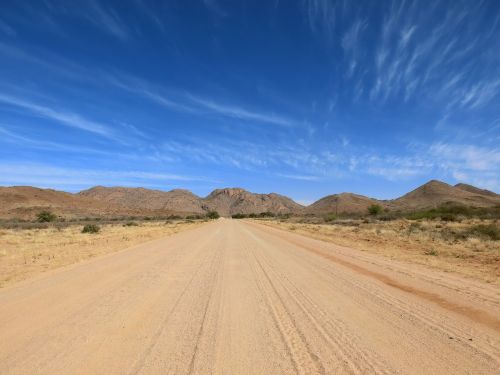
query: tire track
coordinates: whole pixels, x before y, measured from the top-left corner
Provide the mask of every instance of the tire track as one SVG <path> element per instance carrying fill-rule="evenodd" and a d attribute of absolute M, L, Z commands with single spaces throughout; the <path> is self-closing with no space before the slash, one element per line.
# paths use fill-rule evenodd
<path fill-rule="evenodd" d="M 339 359 L 339 362 L 344 364 L 344 371 L 359 374 L 369 373 L 376 374 L 391 374 L 396 373 L 389 365 L 372 353 L 368 354 L 363 349 L 356 345 L 357 339 L 353 337 L 353 333 L 348 331 L 339 320 L 333 321 L 324 310 L 307 295 L 294 283 L 290 279 L 279 267 L 273 267 L 269 261 L 272 251 L 264 252 L 263 247 L 270 244 L 263 243 L 261 239 L 245 229 L 247 234 L 260 244 L 259 248 L 262 260 L 261 264 L 265 264 L 268 272 L 274 274 L 273 279 L 277 281 L 281 286 L 283 290 L 294 303 L 302 312 L 305 319 L 310 322 L 316 331 L 332 348 L 331 352 Z M 275 260 L 274 263 L 279 266 L 279 262 Z M 305 320 L 300 319 L 300 320 L 303 324 Z M 329 328 L 332 333 L 324 328 Z M 308 331 L 309 336 L 312 333 Z"/>
<path fill-rule="evenodd" d="M 267 308 L 271 312 L 275 327 L 280 333 L 280 335 L 287 349 L 287 353 L 291 360 L 294 368 L 297 374 L 310 374 L 312 373 L 325 374 L 326 371 L 318 356 L 313 353 L 305 336 L 300 330 L 296 322 L 279 293 L 269 275 L 253 251 L 249 249 L 251 255 L 256 266 L 252 266 L 255 276 L 255 280 L 262 294 L 265 298 Z M 263 284 L 267 284 L 267 289 Z"/>
<path fill-rule="evenodd" d="M 405 292 L 419 297 L 435 304 L 447 310 L 464 316 L 476 322 L 483 324 L 500 333 L 500 319 L 484 311 L 467 306 L 458 304 L 447 299 L 436 293 L 430 292 L 408 285 L 403 284 L 388 276 L 381 273 L 370 270 L 366 268 L 345 260 L 326 252 L 299 242 L 292 238 L 287 237 L 280 233 L 273 232 L 272 234 L 298 247 L 348 268 L 362 275 L 370 277 L 379 281 L 387 285 Z"/>

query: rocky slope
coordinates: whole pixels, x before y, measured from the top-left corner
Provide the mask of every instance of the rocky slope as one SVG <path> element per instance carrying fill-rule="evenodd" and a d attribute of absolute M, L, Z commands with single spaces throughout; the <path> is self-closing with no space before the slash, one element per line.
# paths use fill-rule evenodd
<path fill-rule="evenodd" d="M 24 219 L 33 219 L 39 211 L 49 210 L 58 215 L 69 217 L 98 216 L 104 213 L 108 215 L 126 215 L 135 213 L 134 210 L 108 202 L 99 201 L 94 199 L 65 192 L 49 189 L 43 189 L 27 186 L 16 186 L 12 187 L 0 187 L 0 217 L 8 218 L 12 217 Z"/>
<path fill-rule="evenodd" d="M 382 205 L 382 202 L 368 197 L 351 193 L 343 193 L 326 196 L 308 206 L 305 210 L 306 214 L 323 215 L 329 213 L 341 214 L 344 213 L 365 213 L 368 211 L 368 207 L 374 204 L 378 204 Z"/>
<path fill-rule="evenodd" d="M 432 180 L 397 199 L 382 201 L 351 193 L 343 193 L 326 196 L 307 207 L 302 206 L 289 198 L 278 194 L 255 194 L 240 188 L 217 189 L 204 198 L 199 197 L 187 190 L 179 190 L 164 191 L 139 188 L 109 187 L 99 186 L 73 194 L 55 190 L 30 187 L 0 187 L 0 218 L 16 218 L 33 219 L 40 210 L 48 209 L 59 215 L 68 217 L 133 215 L 138 216 L 181 214 L 204 214 L 212 209 L 224 216 L 228 216 L 239 213 L 246 214 L 268 212 L 279 214 L 299 214 L 322 215 L 329 213 L 348 213 L 365 214 L 371 204 L 378 204 L 391 211 L 413 211 L 435 207 L 445 204 L 456 204 L 479 207 L 492 207 L 500 204 L 500 195 L 490 191 L 464 184 L 450 185 L 436 180 Z"/>
<path fill-rule="evenodd" d="M 90 198 L 102 202 L 107 202 L 135 209 L 142 209 L 168 212 L 168 211 L 200 214 L 204 212 L 203 203 L 199 197 L 187 190 L 176 189 L 167 192 L 142 188 L 108 187 L 97 186 L 87 190 L 81 191 L 78 195 Z"/>
<path fill-rule="evenodd" d="M 500 194 L 497 194 L 489 190 L 477 188 L 477 187 L 467 184 L 461 183 L 457 183 L 459 184 L 453 185 L 457 188 L 476 194 L 485 195 L 490 197 L 494 197 L 498 198 Z"/>
<path fill-rule="evenodd" d="M 293 213 L 301 211 L 304 207 L 289 198 L 275 193 L 267 194 L 258 194 L 252 193 L 240 188 L 226 188 L 215 190 L 203 200 L 210 209 L 218 211 L 221 215 L 226 216 L 241 213 L 245 214 L 267 212 L 272 212 L 276 214 L 282 214 Z"/>
<path fill-rule="evenodd" d="M 492 196 L 482 193 L 480 189 L 472 187 L 475 192 L 473 192 L 435 180 L 432 180 L 425 184 L 397 199 L 390 201 L 390 208 L 402 210 L 402 211 L 429 208 L 436 207 L 443 204 L 456 204 L 468 206 L 483 207 L 490 207 L 500 203 L 499 195 Z"/>
<path fill-rule="evenodd" d="M 202 214 L 214 209 L 225 217 L 237 213 L 259 213 L 269 211 L 276 213 L 290 213 L 300 211 L 303 207 L 286 197 L 276 194 L 255 194 L 240 188 L 228 188 L 215 190 L 205 198 L 201 198 L 186 190 L 174 190 L 166 192 L 141 188 L 103 187 L 95 187 L 78 193 L 80 195 L 104 202 L 108 202 L 138 209 L 143 208 L 161 211 L 165 210 L 188 213 Z"/>

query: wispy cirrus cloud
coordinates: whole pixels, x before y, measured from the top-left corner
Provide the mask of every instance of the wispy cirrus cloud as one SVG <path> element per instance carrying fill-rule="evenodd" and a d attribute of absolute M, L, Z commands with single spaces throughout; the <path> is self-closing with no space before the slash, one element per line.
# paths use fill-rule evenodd
<path fill-rule="evenodd" d="M 497 46 L 496 40 L 500 39 L 499 17 L 488 17 L 488 7 L 483 3 L 466 4 L 459 2 L 436 1 L 431 5 L 432 11 L 423 11 L 418 0 L 400 1 L 395 0 L 379 3 L 380 13 L 372 12 L 370 7 L 361 7 L 356 3 L 344 1 L 304 0 L 303 11 L 312 32 L 330 40 L 330 49 L 333 57 L 340 48 L 344 53 L 343 63 L 334 62 L 333 74 L 346 79 L 344 86 L 351 88 L 348 92 L 353 103 L 362 97 L 377 105 L 383 105 L 389 100 L 419 101 L 424 98 L 443 108 L 470 111 L 475 111 L 493 104 L 500 94 L 500 66 L 492 61 L 498 61 L 498 57 L 491 53 Z"/>
<path fill-rule="evenodd" d="M 153 84 L 144 79 L 128 74 L 115 71 L 111 72 L 101 69 L 95 70 L 64 59 L 50 53 L 41 53 L 34 55 L 20 49 L 0 42 L 0 52 L 12 58 L 40 66 L 56 75 L 95 86 L 111 86 L 147 99 L 169 110 L 199 115 L 205 115 L 209 114 L 246 121 L 270 124 L 285 127 L 292 127 L 299 126 L 300 122 L 293 118 L 276 113 L 248 108 L 244 106 L 226 102 L 216 98 L 210 98 L 184 90 L 168 88 Z"/>
<path fill-rule="evenodd" d="M 184 90 L 178 90 L 168 89 L 154 85 L 142 79 L 130 75 L 120 74 L 110 74 L 105 77 L 112 84 L 122 89 L 148 99 L 168 109 L 177 111 L 203 115 L 212 114 L 235 119 L 265 123 L 287 127 L 291 127 L 299 124 L 296 120 L 278 114 L 250 109 L 194 94 Z"/>
<path fill-rule="evenodd" d="M 0 126 L 0 134 L 2 134 L 1 142 L 8 142 L 13 143 L 21 147 L 44 150 L 69 152 L 74 153 L 86 153 L 112 156 L 112 153 L 99 149 L 94 149 L 87 147 L 83 147 L 69 144 L 37 139 L 20 134 L 7 129 L 7 128 Z"/>
<path fill-rule="evenodd" d="M 15 29 L 5 22 L 1 20 L 0 21 L 0 31 L 8 36 L 12 37 L 17 35 L 17 33 Z"/>
<path fill-rule="evenodd" d="M 441 142 L 437 142 L 432 145 L 429 150 L 431 154 L 437 157 L 437 163 L 441 163 L 444 168 L 450 168 L 454 170 L 460 170 L 478 172 L 496 171 L 500 176 L 500 147 L 487 148 L 474 145 L 462 144 L 452 144 Z"/>
<path fill-rule="evenodd" d="M 219 4 L 218 0 L 203 0 L 203 2 L 207 9 L 208 9 L 212 12 L 220 17 L 224 17 L 228 15 L 225 9 Z"/>
<path fill-rule="evenodd" d="M 493 39 L 477 39 L 477 31 L 484 26 L 480 21 L 485 10 L 479 5 L 464 6 L 458 2 L 446 7 L 439 3 L 434 4 L 434 14 L 440 16 L 439 23 L 425 12 L 421 12 L 417 0 L 408 3 L 393 2 L 386 12 L 375 54 L 376 68 L 375 83 L 370 92 L 370 99 L 382 101 L 402 94 L 406 101 L 418 95 L 423 95 L 439 103 L 444 103 L 448 108 L 469 109 L 477 109 L 485 105 L 491 104 L 493 99 L 500 93 L 500 80 L 491 80 L 492 70 L 483 71 L 478 68 L 478 60 L 483 59 L 488 50 L 488 43 L 493 43 Z M 500 71 L 495 67 L 495 75 L 499 75 Z"/>
<path fill-rule="evenodd" d="M 272 113 L 258 112 L 250 110 L 240 107 L 214 101 L 214 100 L 199 97 L 191 95 L 187 95 L 191 102 L 204 109 L 209 110 L 217 114 L 229 117 L 243 120 L 263 122 L 283 126 L 294 126 L 296 121 Z"/>
<path fill-rule="evenodd" d="M 142 170 L 133 170 L 129 171 L 104 169 L 90 169 L 70 167 L 56 167 L 52 165 L 40 163 L 30 163 L 1 161 L 0 164 L 0 185 L 28 184 L 36 186 L 40 186 L 53 187 L 57 186 L 64 187 L 86 187 L 98 185 L 107 185 L 112 180 L 116 185 L 129 186 L 135 186 L 164 187 L 174 182 L 184 182 L 193 181 L 214 182 L 214 180 L 206 177 L 173 174 L 162 172 L 146 172 Z"/>
<path fill-rule="evenodd" d="M 57 122 L 63 125 L 93 133 L 102 136 L 109 138 L 114 138 L 114 133 L 111 128 L 101 123 L 86 119 L 78 114 L 71 112 L 52 108 L 32 102 L 28 100 L 19 98 L 18 97 L 0 93 L 0 102 L 6 103 L 10 105 L 23 108 L 28 110 L 34 114 Z"/>
<path fill-rule="evenodd" d="M 87 20 L 95 24 L 96 26 L 122 40 L 126 40 L 129 36 L 129 32 L 124 23 L 118 14 L 109 4 L 109 2 L 105 8 L 98 0 L 92 0 L 88 1 L 89 11 L 86 16 Z"/>
<path fill-rule="evenodd" d="M 429 148 L 429 153 L 434 159 L 439 168 L 457 180 L 462 182 L 466 182 L 497 191 L 500 191 L 500 147 L 481 147 L 476 145 L 466 144 L 454 144 L 442 142 L 436 142 Z"/>
<path fill-rule="evenodd" d="M 319 33 L 329 41 L 333 40 L 333 34 L 336 21 L 337 9 L 338 3 L 327 0 L 303 0 L 303 7 L 305 11 L 305 16 L 311 30 L 316 33 Z"/>
<path fill-rule="evenodd" d="M 278 177 L 313 182 L 351 178 L 355 176 L 373 176 L 380 177 L 388 181 L 404 181 L 427 176 L 441 176 L 466 182 L 483 181 L 481 185 L 496 190 L 500 188 L 497 183 L 500 179 L 500 149 L 492 147 L 479 147 L 474 145 L 439 142 L 410 147 L 398 154 L 375 149 L 361 148 L 355 146 L 339 147 L 334 151 L 327 148 L 305 149 L 297 145 L 274 144 L 272 148 L 265 144 L 245 142 L 230 142 L 208 143 L 201 140 L 193 139 L 189 141 L 171 142 L 162 146 L 161 151 L 181 161 L 189 161 L 205 165 L 223 165 L 251 171 L 266 170 Z"/>
<path fill-rule="evenodd" d="M 355 70 L 358 65 L 359 42 L 361 34 L 367 25 L 366 21 L 361 19 L 356 19 L 351 26 L 342 37 L 341 44 L 347 59 L 347 76 L 348 78 L 353 76 Z"/>
<path fill-rule="evenodd" d="M 288 179 L 298 180 L 305 181 L 318 181 L 323 177 L 319 176 L 309 175 L 287 174 L 283 174 L 279 173 L 277 175 L 278 177 L 282 177 Z"/>

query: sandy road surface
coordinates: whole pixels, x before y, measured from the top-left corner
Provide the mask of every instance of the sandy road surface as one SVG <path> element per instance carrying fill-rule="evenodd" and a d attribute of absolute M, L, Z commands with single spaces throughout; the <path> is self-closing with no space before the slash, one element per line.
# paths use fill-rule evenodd
<path fill-rule="evenodd" d="M 391 262 L 363 253 L 251 223 L 232 220 L 220 220 L 198 228 L 68 268 L 62 269 L 0 291 L 0 374 L 185 374 L 192 373 L 238 374 L 391 373 L 426 374 L 498 374 L 500 369 L 500 294 L 495 288 L 409 265 Z"/>

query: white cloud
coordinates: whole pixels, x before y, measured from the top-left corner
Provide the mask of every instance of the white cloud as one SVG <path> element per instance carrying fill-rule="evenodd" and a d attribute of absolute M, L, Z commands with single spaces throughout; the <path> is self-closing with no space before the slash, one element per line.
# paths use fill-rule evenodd
<path fill-rule="evenodd" d="M 113 138 L 113 133 L 112 129 L 103 124 L 86 119 L 75 113 L 61 110 L 57 110 L 9 95 L 0 93 L 0 101 L 8 104 L 26 109 L 39 116 L 56 121 L 64 125 L 96 134 L 109 138 Z"/>
<path fill-rule="evenodd" d="M 278 177 L 282 177 L 284 178 L 297 180 L 308 181 L 317 181 L 321 179 L 321 177 L 319 176 L 309 175 L 305 175 L 287 174 L 277 174 Z"/>
<path fill-rule="evenodd" d="M 229 105 L 224 103 L 219 103 L 209 99 L 188 95 L 189 99 L 194 103 L 204 108 L 219 114 L 229 117 L 245 120 L 263 122 L 287 127 L 295 124 L 293 120 L 285 118 L 276 114 L 253 111 L 236 106 Z"/>
<path fill-rule="evenodd" d="M 146 81 L 139 78 L 123 74 L 117 75 L 108 75 L 107 80 L 114 85 L 122 89 L 149 99 L 158 104 L 168 109 L 183 112 L 201 114 L 212 113 L 226 117 L 249 121 L 254 121 L 287 127 L 296 126 L 297 122 L 295 120 L 273 113 L 258 111 L 204 97 L 180 90 L 171 90 L 153 85 Z"/>
<path fill-rule="evenodd" d="M 313 32 L 321 32 L 323 37 L 330 41 L 332 40 L 334 33 L 333 33 L 336 21 L 337 7 L 337 3 L 327 0 L 304 0 L 303 3 L 306 17 L 310 27 Z"/>
<path fill-rule="evenodd" d="M 0 31 L 7 35 L 12 37 L 17 35 L 17 34 L 16 30 L 6 23 L 4 21 L 0 20 Z"/>
<path fill-rule="evenodd" d="M 100 28 L 109 33 L 120 39 L 124 40 L 128 38 L 129 34 L 128 30 L 123 22 L 118 15 L 112 8 L 108 6 L 107 9 L 103 8 L 103 7 L 98 0 L 91 0 L 88 2 L 89 6 L 89 11 L 86 17 L 89 21 L 93 23 Z"/>
<path fill-rule="evenodd" d="M 217 0 L 203 0 L 204 5 L 211 11 L 219 16 L 223 17 L 227 16 L 227 14 L 225 10 L 222 7 Z"/>
<path fill-rule="evenodd" d="M 11 185 L 15 184 L 32 185 L 42 185 L 51 187 L 58 186 L 87 186 L 117 184 L 135 186 L 151 186 L 155 185 L 168 184 L 173 181 L 177 182 L 198 181 L 205 181 L 212 182 L 214 181 L 203 177 L 182 175 L 159 172 L 129 171 L 111 170 L 99 170 L 83 169 L 71 167 L 59 167 L 46 164 L 32 163 L 4 162 L 0 162 L 0 185 Z"/>
<path fill-rule="evenodd" d="M 488 148 L 471 145 L 439 143 L 435 143 L 430 148 L 430 153 L 437 158 L 436 161 L 445 167 L 458 171 L 463 170 L 479 173 L 486 171 L 496 171 L 500 175 L 500 148 Z"/>

